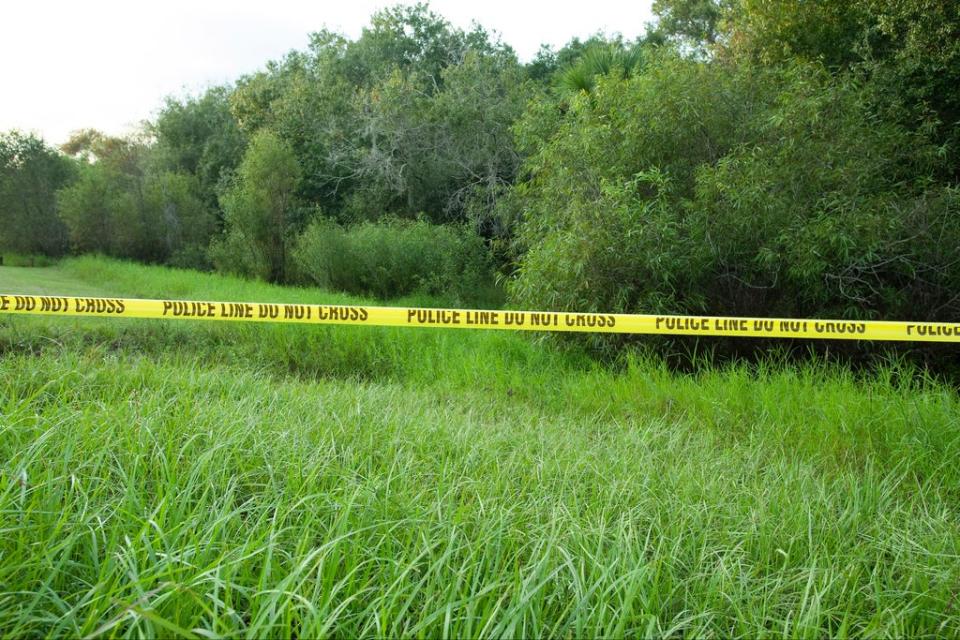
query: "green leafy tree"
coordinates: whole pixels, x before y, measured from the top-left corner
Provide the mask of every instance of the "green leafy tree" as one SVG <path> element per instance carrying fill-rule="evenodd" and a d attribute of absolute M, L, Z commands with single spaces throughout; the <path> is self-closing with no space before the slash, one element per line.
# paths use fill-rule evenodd
<path fill-rule="evenodd" d="M 108 136 L 92 129 L 76 132 L 61 149 L 82 161 L 79 181 L 59 193 L 59 208 L 61 216 L 69 228 L 72 249 L 82 252 L 100 252 L 116 256 L 154 261 L 159 257 L 157 230 L 151 223 L 143 198 L 144 167 L 148 146 L 140 139 Z"/>
<path fill-rule="evenodd" d="M 776 0 L 737 0 L 724 9 L 722 55 L 728 62 L 739 63 L 746 61 L 769 66 L 788 64 L 794 61 L 817 61 L 838 74 L 849 71 L 868 82 L 861 95 L 868 102 L 878 118 L 930 133 L 952 159 L 946 173 L 955 181 L 960 175 L 960 96 L 956 88 L 960 83 L 960 4 L 952 0 L 852 0 L 848 2 Z"/>
<path fill-rule="evenodd" d="M 680 300 L 682 308 L 699 309 L 701 289 L 689 286 L 698 249 L 689 245 L 689 233 L 679 233 L 682 203 L 694 196 L 697 176 L 702 167 L 712 165 L 751 136 L 746 124 L 769 97 L 770 84 L 747 70 L 697 62 L 666 53 L 653 58 L 635 77 L 600 76 L 593 94 L 574 97 L 567 112 L 533 104 L 517 127 L 517 136 L 527 157 L 522 170 L 526 177 L 511 194 L 508 204 L 520 221 L 515 251 L 520 268 L 509 287 L 516 303 L 538 307 L 592 311 L 637 309 L 664 310 Z"/>
<path fill-rule="evenodd" d="M 389 214 L 410 218 L 424 212 L 432 221 L 465 220 L 483 207 L 479 204 L 511 181 L 518 162 L 509 128 L 532 93 L 514 53 L 478 27 L 468 31 L 457 29 L 422 5 L 389 9 L 376 13 L 358 40 L 352 41 L 327 31 L 313 34 L 309 51 L 292 53 L 260 73 L 241 80 L 230 100 L 235 116 L 246 132 L 269 128 L 290 144 L 303 171 L 298 196 L 342 221 L 373 219 Z"/>
<path fill-rule="evenodd" d="M 296 193 L 301 174 L 297 159 L 290 146 L 272 132 L 261 130 L 253 136 L 237 172 L 235 180 L 226 190 L 221 199 L 225 217 L 225 236 L 213 244 L 211 252 L 215 264 L 221 269 L 246 274 L 276 282 L 285 281 L 288 262 L 288 250 L 298 230 L 299 210 Z"/>
<path fill-rule="evenodd" d="M 484 56 L 513 56 L 512 50 L 491 39 L 490 34 L 476 24 L 468 32 L 454 27 L 441 16 L 430 10 L 426 4 L 420 3 L 412 6 L 400 5 L 375 12 L 371 18 L 370 25 L 364 28 L 360 37 L 343 48 L 338 68 L 354 85 L 369 86 L 392 75 L 395 69 L 403 71 L 416 71 L 420 80 L 420 89 L 428 92 L 439 89 L 443 82 L 442 73 L 447 67 L 461 63 L 469 52 Z"/>
<path fill-rule="evenodd" d="M 950 0 L 918 0 L 895 2 L 876 0 L 859 0 L 865 11 L 871 18 L 860 50 L 864 58 L 859 70 L 870 79 L 873 91 L 872 102 L 886 118 L 894 118 L 905 126 L 929 128 L 950 159 L 949 179 L 960 182 L 960 58 L 960 3 Z"/>
<path fill-rule="evenodd" d="M 167 98 L 156 119 L 149 126 L 149 131 L 156 139 L 156 161 L 164 170 L 189 174 L 196 177 L 201 198 L 211 209 L 217 207 L 217 190 L 221 180 L 236 168 L 242 157 L 246 140 L 230 108 L 231 88 L 222 86 L 212 88 L 198 96 L 181 99 Z"/>
<path fill-rule="evenodd" d="M 81 160 L 78 181 L 58 193 L 58 211 L 69 230 L 72 249 L 79 252 L 94 252 L 152 262 L 173 262 L 182 266 L 205 267 L 204 251 L 215 228 L 216 216 L 203 202 L 198 178 L 190 174 L 168 171 L 158 166 L 154 148 L 141 139 L 110 137 L 91 129 L 75 134 L 63 149 Z"/>
<path fill-rule="evenodd" d="M 296 155 L 303 174 L 298 193 L 302 200 L 324 206 L 325 210 L 337 213 L 342 207 L 343 200 L 357 184 L 339 151 L 358 136 L 358 118 L 354 98 L 358 88 L 336 69 L 345 42 L 329 33 L 329 38 L 318 44 L 319 36 L 315 36 L 312 53 L 293 52 L 281 61 L 268 65 L 267 71 L 243 78 L 230 98 L 233 113 L 247 136 L 261 129 L 269 129 L 287 141 Z"/>
<path fill-rule="evenodd" d="M 954 283 L 960 278 L 960 233 L 953 222 L 960 211 L 960 190 L 940 180 L 948 159 L 929 131 L 879 119 L 871 104 L 869 81 L 850 73 L 835 76 L 818 64 L 785 64 L 768 70 L 667 58 L 652 61 L 634 78 L 601 77 L 592 96 L 580 96 L 563 115 L 531 109 L 518 128 L 520 139 L 531 146 L 523 180 L 510 198 L 521 213 L 519 267 L 508 289 L 518 305 L 588 311 L 703 313 L 722 315 L 871 318 L 945 320 L 960 314 Z"/>
<path fill-rule="evenodd" d="M 832 77 L 815 67 L 797 66 L 785 71 L 787 80 L 770 111 L 754 125 L 758 135 L 751 146 L 740 147 L 699 174 L 696 198 L 688 207 L 689 222 L 709 243 L 709 278 L 714 282 L 709 309 L 744 314 L 946 320 L 960 313 L 955 284 L 960 276 L 960 231 L 953 222 L 960 213 L 960 190 L 936 180 L 948 161 L 928 132 L 875 118 L 863 81 L 850 76 Z"/>
<path fill-rule="evenodd" d="M 726 14 L 737 0 L 655 0 L 652 7 L 653 13 L 658 17 L 654 32 L 679 42 L 693 51 L 703 53 L 708 52 L 721 36 L 723 28 L 722 22 Z"/>
<path fill-rule="evenodd" d="M 859 60 L 857 45 L 863 34 L 869 18 L 862 1 L 838 2 L 827 0 L 814 0 L 803 2 L 792 0 L 738 0 L 731 11 L 728 28 L 730 32 L 727 43 L 730 53 L 743 60 L 749 60 L 765 64 L 773 64 L 793 60 L 821 63 L 829 69 L 842 69 Z"/>
<path fill-rule="evenodd" d="M 461 64 L 449 67 L 442 73 L 443 87 L 431 95 L 424 95 L 415 89 L 421 79 L 397 71 L 389 80 L 360 95 L 360 135 L 341 149 L 341 161 L 361 183 L 349 204 L 350 217 L 357 219 L 374 218 L 386 212 L 412 218 L 422 211 L 435 222 L 471 220 L 478 223 L 486 218 L 492 202 L 513 180 L 519 161 L 510 130 L 532 92 L 520 66 L 512 61 L 506 64 L 494 58 L 470 54 Z"/>
<path fill-rule="evenodd" d="M 873 0 L 854 0 L 839 2 L 831 0 L 657 0 L 652 8 L 657 18 L 653 31 L 679 44 L 684 51 L 700 56 L 719 52 L 728 60 L 759 62 L 763 64 L 776 64 L 790 60 L 818 61 L 831 68 L 842 68 L 858 60 L 857 46 L 867 25 L 868 12 L 864 12 L 864 4 Z"/>
<path fill-rule="evenodd" d="M 28 254 L 61 255 L 68 247 L 68 230 L 56 214 L 56 192 L 76 178 L 76 168 L 73 162 L 35 136 L 15 131 L 0 134 L 0 249 Z"/>
<path fill-rule="evenodd" d="M 143 186 L 144 200 L 143 205 L 148 213 L 147 217 L 159 232 L 154 237 L 162 251 L 162 260 L 173 266 L 209 269 L 207 254 L 208 247 L 218 228 L 218 217 L 205 200 L 201 179 L 189 173 L 160 170 L 147 171 Z"/>

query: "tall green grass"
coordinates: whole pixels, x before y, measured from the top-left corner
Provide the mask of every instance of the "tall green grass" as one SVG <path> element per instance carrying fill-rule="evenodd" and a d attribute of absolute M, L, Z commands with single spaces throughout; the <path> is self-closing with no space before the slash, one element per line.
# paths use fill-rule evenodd
<path fill-rule="evenodd" d="M 344 636 L 497 637 L 669 636 L 812 637 L 960 635 L 960 402 L 954 389 L 893 367 L 865 377 L 826 364 L 740 366 L 677 375 L 655 361 L 635 357 L 613 371 L 579 354 L 510 333 L 29 318 L 0 319 L 0 633 L 7 636 L 188 637 Z M 16 285 L 99 287 L 111 294 L 304 302 L 356 300 L 307 289 L 286 289 L 226 278 L 84 259 L 37 271 L 0 270 L 0 290 L 17 277 Z"/>

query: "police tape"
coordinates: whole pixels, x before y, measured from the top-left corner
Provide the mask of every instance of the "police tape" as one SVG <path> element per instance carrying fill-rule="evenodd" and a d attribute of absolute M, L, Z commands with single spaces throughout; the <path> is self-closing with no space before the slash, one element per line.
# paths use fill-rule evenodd
<path fill-rule="evenodd" d="M 350 305 L 225 302 L 0 294 L 0 314 L 26 314 L 62 316 L 296 323 L 301 324 L 386 326 L 632 334 L 899 341 L 960 342 L 960 323 L 799 319 L 590 313 L 360 306 Z"/>

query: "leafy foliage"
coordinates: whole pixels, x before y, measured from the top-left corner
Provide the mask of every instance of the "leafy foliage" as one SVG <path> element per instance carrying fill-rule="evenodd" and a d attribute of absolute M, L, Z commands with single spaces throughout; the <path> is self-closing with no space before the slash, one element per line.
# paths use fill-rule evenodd
<path fill-rule="evenodd" d="M 669 38 L 674 39 L 697 52 L 707 51 L 716 44 L 722 33 L 724 16 L 729 11 L 736 0 L 654 0 L 652 9 L 657 18 L 656 31 Z"/>
<path fill-rule="evenodd" d="M 577 102 L 545 146 L 527 162 L 531 178 L 523 187 L 522 258 L 510 291 L 521 305 L 596 311 L 703 313 L 764 316 L 949 319 L 960 314 L 954 283 L 960 278 L 960 232 L 952 222 L 960 211 L 960 191 L 931 182 L 946 161 L 929 134 L 874 119 L 861 83 L 853 78 L 837 79 L 814 67 L 799 65 L 764 79 L 763 88 L 779 87 L 775 93 L 756 91 L 759 74 L 733 75 L 718 66 L 666 59 L 634 80 L 600 82 L 595 100 Z"/>
<path fill-rule="evenodd" d="M 930 135 L 873 118 L 858 81 L 837 81 L 802 68 L 792 73 L 766 120 L 758 124 L 759 144 L 739 150 L 701 173 L 692 214 L 711 242 L 717 309 L 724 307 L 737 313 L 812 314 L 848 317 L 950 319 L 960 314 L 954 286 L 960 274 L 960 232 L 952 222 L 960 211 L 960 193 L 953 187 L 936 185 L 931 179 L 943 170 L 944 158 Z"/>
<path fill-rule="evenodd" d="M 149 124 L 149 131 L 157 140 L 158 163 L 165 169 L 196 176 L 200 193 L 205 204 L 212 209 L 217 205 L 218 186 L 237 166 L 242 158 L 246 140 L 230 110 L 231 88 L 222 86 L 209 89 L 200 96 L 181 99 L 167 98 L 155 121 Z"/>
<path fill-rule="evenodd" d="M 94 252 L 151 262 L 169 261 L 182 266 L 204 267 L 207 263 L 203 255 L 216 224 L 214 215 L 202 202 L 199 180 L 193 175 L 157 169 L 153 149 L 146 142 L 133 138 L 113 138 L 89 129 L 76 135 L 63 148 L 81 158 L 79 177 L 76 183 L 58 193 L 59 214 L 68 228 L 73 249 L 80 252 Z"/>
<path fill-rule="evenodd" d="M 215 265 L 222 270 L 279 282 L 285 280 L 288 263 L 288 251 L 299 224 L 300 207 L 295 196 L 301 172 L 295 156 L 289 145 L 268 130 L 260 130 L 251 140 L 234 182 L 226 190 L 221 200 L 225 218 L 224 235 L 211 246 L 211 256 Z"/>
<path fill-rule="evenodd" d="M 342 291 L 372 295 L 382 299 L 396 297 L 419 291 L 445 296 L 458 300 L 478 300 L 488 293 L 491 271 L 490 258 L 482 240 L 468 228 L 448 225 L 433 225 L 423 220 L 414 221 L 395 219 L 377 222 L 367 222 L 344 228 L 329 220 L 319 220 L 310 225 L 299 238 L 295 252 L 295 260 L 301 272 L 313 284 Z"/>
<path fill-rule="evenodd" d="M 517 187 L 506 210 L 523 221 L 514 255 L 519 256 L 520 277 L 511 286 L 519 303 L 594 311 L 611 302 L 606 294 L 624 288 L 618 295 L 629 299 L 631 283 L 619 283 L 616 273 L 603 283 L 591 282 L 586 286 L 605 293 L 592 296 L 580 288 L 568 289 L 569 283 L 559 284 L 540 270 L 552 262 L 555 270 L 574 274 L 593 252 L 590 239 L 597 233 L 620 244 L 620 249 L 604 248 L 605 239 L 594 249 L 609 252 L 609 259 L 615 262 L 622 256 L 625 264 L 638 264 L 631 258 L 650 249 L 635 236 L 621 237 L 617 222 L 605 230 L 606 221 L 620 220 L 607 207 L 621 207 L 626 183 L 641 189 L 637 197 L 666 198 L 675 205 L 694 194 L 696 174 L 701 165 L 715 163 L 749 135 L 744 126 L 759 107 L 766 86 L 751 74 L 665 55 L 647 65 L 643 73 L 625 81 L 615 77 L 601 77 L 593 94 L 574 99 L 568 111 L 559 116 L 556 109 L 533 107 L 516 128 L 529 156 L 524 168 L 529 178 Z M 658 246 L 660 231 L 653 225 L 648 232 Z M 662 260 L 662 256 L 652 254 L 645 260 Z"/>
<path fill-rule="evenodd" d="M 67 229 L 57 215 L 56 192 L 75 178 L 76 170 L 73 163 L 35 136 L 12 131 L 0 135 L 0 250 L 51 256 L 61 255 L 66 251 L 68 242 Z"/>
<path fill-rule="evenodd" d="M 305 173 L 299 195 L 342 221 L 371 220 L 388 214 L 411 218 L 423 213 L 436 222 L 462 222 L 472 217 L 484 217 L 494 199 L 512 182 L 519 162 L 509 129 L 534 91 L 512 51 L 494 41 L 480 27 L 468 32 L 456 29 L 421 5 L 378 12 L 356 42 L 328 32 L 314 34 L 308 52 L 296 52 L 269 66 L 267 71 L 242 79 L 231 99 L 235 114 L 246 132 L 268 127 L 290 143 Z"/>
<path fill-rule="evenodd" d="M 587 48 L 575 62 L 564 68 L 557 74 L 556 85 L 562 91 L 570 93 L 589 93 L 594 87 L 599 76 L 617 73 L 622 77 L 629 77 L 640 65 L 642 61 L 642 49 L 638 47 L 628 49 L 611 43 L 604 43 Z"/>

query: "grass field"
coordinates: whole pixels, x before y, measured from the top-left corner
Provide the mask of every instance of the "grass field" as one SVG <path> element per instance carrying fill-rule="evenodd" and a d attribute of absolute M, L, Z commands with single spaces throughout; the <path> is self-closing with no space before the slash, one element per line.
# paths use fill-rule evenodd
<path fill-rule="evenodd" d="M 828 365 L 739 365 L 682 375 L 639 357 L 615 368 L 601 366 L 573 349 L 509 333 L 378 328 L 0 317 L 0 635 L 116 637 L 416 636 L 421 637 L 615 636 L 836 637 L 960 636 L 960 400 L 955 389 L 893 368 L 860 377 Z M 301 302 L 356 301 L 335 294 L 85 258 L 44 269 L 0 267 L 0 291 Z"/>

